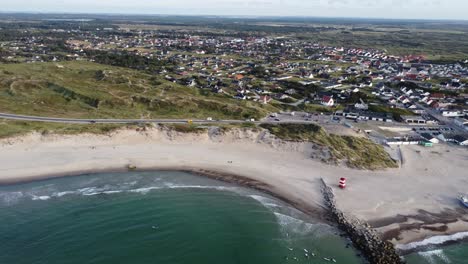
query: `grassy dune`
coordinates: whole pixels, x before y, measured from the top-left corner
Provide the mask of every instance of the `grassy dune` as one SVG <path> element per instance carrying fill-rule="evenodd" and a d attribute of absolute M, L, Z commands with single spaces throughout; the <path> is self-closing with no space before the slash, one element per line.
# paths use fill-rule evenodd
<path fill-rule="evenodd" d="M 0 112 L 57 117 L 94 118 L 202 118 L 209 117 L 227 119 L 259 118 L 274 110 L 271 106 L 265 106 L 252 102 L 243 102 L 232 99 L 228 96 L 211 94 L 205 95 L 200 94 L 199 89 L 191 88 L 166 81 L 162 76 L 150 75 L 139 71 L 109 66 L 88 62 L 76 62 L 20 64 L 8 64 L 0 65 Z"/>
<path fill-rule="evenodd" d="M 58 134 L 69 134 L 69 135 L 82 133 L 103 134 L 107 133 L 120 128 L 127 127 L 132 127 L 132 126 L 120 124 L 75 124 L 48 123 L 42 122 L 29 122 L 19 121 L 1 120 L 0 118 L 0 139 L 15 136 L 23 135 L 32 132 L 38 132 L 42 134 L 47 134 L 51 133 Z"/>
<path fill-rule="evenodd" d="M 273 134 L 282 139 L 290 141 L 305 141 L 315 143 L 322 146 L 327 147 L 330 151 L 332 158 L 332 162 L 345 161 L 348 166 L 356 168 L 373 170 L 377 169 L 398 167 L 397 165 L 384 150 L 382 146 L 376 144 L 365 138 L 346 136 L 341 136 L 327 133 L 324 129 L 319 126 L 311 124 L 304 125 L 290 124 L 275 125 L 263 124 L 262 127 L 269 130 Z"/>

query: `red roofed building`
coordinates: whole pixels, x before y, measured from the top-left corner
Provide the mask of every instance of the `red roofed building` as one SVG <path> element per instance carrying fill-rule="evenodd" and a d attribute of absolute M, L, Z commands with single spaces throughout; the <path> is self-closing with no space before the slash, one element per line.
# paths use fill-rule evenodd
<path fill-rule="evenodd" d="M 332 97 L 330 96 L 323 96 L 321 100 L 321 104 L 325 106 L 331 107 L 334 106 L 334 101 Z"/>
<path fill-rule="evenodd" d="M 237 80 L 241 80 L 245 77 L 241 74 L 239 74 L 235 76 L 235 79 Z"/>
<path fill-rule="evenodd" d="M 434 93 L 430 95 L 430 99 L 434 99 L 435 100 L 440 99 L 438 100 L 443 99 L 445 98 L 445 95 L 441 93 Z"/>
<path fill-rule="evenodd" d="M 434 101 L 428 105 L 432 108 L 439 108 L 439 103 L 436 101 Z"/>

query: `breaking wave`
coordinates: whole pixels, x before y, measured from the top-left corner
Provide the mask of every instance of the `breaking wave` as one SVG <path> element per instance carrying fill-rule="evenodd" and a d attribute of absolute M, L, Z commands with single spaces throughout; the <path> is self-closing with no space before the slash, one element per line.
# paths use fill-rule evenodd
<path fill-rule="evenodd" d="M 433 245 L 440 245 L 453 241 L 457 241 L 468 238 L 468 232 L 462 232 L 451 235 L 439 236 L 437 236 L 431 237 L 424 240 L 407 244 L 399 245 L 396 246 L 398 249 L 407 251 L 408 250 L 413 250 L 415 249 Z"/>
<path fill-rule="evenodd" d="M 319 224 L 315 224 L 309 223 L 299 219 L 283 214 L 276 212 L 274 212 L 275 217 L 276 216 L 278 224 L 282 227 L 282 232 L 291 232 L 297 234 L 306 235 L 310 235 L 323 228 L 324 227 Z"/>
<path fill-rule="evenodd" d="M 264 206 L 268 208 L 277 208 L 282 207 L 273 199 L 271 199 L 263 196 L 257 195 L 249 195 L 249 197 L 250 197 L 261 203 Z"/>
<path fill-rule="evenodd" d="M 441 263 L 440 262 L 441 259 L 444 263 L 451 263 L 450 259 L 446 256 L 443 250 L 439 249 L 437 250 L 435 250 L 423 252 L 419 252 L 418 254 L 425 259 L 428 263 L 433 264 Z"/>
<path fill-rule="evenodd" d="M 169 189 L 210 189 L 224 191 L 230 191 L 238 193 L 241 193 L 241 188 L 236 187 L 220 186 L 183 185 L 178 185 L 171 183 L 166 183 L 161 186 L 152 186 L 136 188 L 131 188 L 136 185 L 135 181 L 130 183 L 125 183 L 121 185 L 107 185 L 100 187 L 86 187 L 75 190 L 59 191 L 50 191 L 46 193 L 39 191 L 0 192 L 0 203 L 8 206 L 16 203 L 23 199 L 30 199 L 34 201 L 45 201 L 54 198 L 58 198 L 70 195 L 95 196 L 96 195 L 107 195 L 123 193 L 135 193 L 146 194 L 154 190 Z"/>

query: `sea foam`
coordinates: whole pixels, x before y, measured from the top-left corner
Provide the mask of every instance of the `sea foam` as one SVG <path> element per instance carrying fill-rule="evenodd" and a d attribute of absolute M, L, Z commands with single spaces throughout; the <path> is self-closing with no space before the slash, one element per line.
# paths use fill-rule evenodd
<path fill-rule="evenodd" d="M 435 250 L 434 250 L 423 252 L 419 252 L 418 254 L 424 258 L 427 262 L 433 264 L 440 263 L 439 259 L 440 260 L 441 260 L 445 263 L 451 263 L 450 259 L 446 256 L 443 250 L 439 249 Z"/>
<path fill-rule="evenodd" d="M 264 206 L 270 208 L 277 208 L 281 207 L 281 206 L 277 204 L 275 200 L 263 196 L 257 195 L 249 195 L 249 197 L 250 197 L 261 203 Z"/>
<path fill-rule="evenodd" d="M 396 247 L 401 250 L 410 250 L 424 247 L 432 245 L 441 245 L 447 243 L 447 242 L 456 241 L 468 238 L 468 232 L 462 232 L 451 235 L 437 236 L 436 236 L 428 238 L 422 241 L 415 242 L 401 245 L 397 245 Z"/>
<path fill-rule="evenodd" d="M 20 199 L 24 197 L 24 194 L 21 192 L 0 192 L 0 200 L 3 204 L 8 205 L 12 205 L 19 201 Z"/>
<path fill-rule="evenodd" d="M 317 229 L 318 231 L 318 224 L 314 224 L 308 223 L 302 220 L 283 214 L 276 212 L 274 212 L 275 217 L 276 216 L 278 224 L 281 226 L 284 232 L 290 232 L 298 234 L 309 234 L 314 233 Z"/>

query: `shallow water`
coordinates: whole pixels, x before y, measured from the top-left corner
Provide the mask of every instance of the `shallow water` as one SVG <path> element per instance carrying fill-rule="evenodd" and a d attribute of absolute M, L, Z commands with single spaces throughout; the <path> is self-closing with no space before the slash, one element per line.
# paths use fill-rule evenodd
<path fill-rule="evenodd" d="M 182 172 L 137 172 L 117 174 L 99 174 L 55 179 L 18 185 L 0 187 L 0 263 L 172 263 L 198 263 L 202 264 L 217 263 L 227 264 L 232 263 L 246 264 L 251 263 L 332 263 L 322 258 L 335 259 L 337 263 L 361 263 L 354 250 L 347 247 L 348 241 L 337 234 L 337 230 L 327 225 L 319 223 L 276 199 L 255 191 Z"/>
<path fill-rule="evenodd" d="M 464 242 L 442 247 L 427 248 L 418 252 L 411 254 L 405 257 L 409 264 L 445 264 L 449 263 L 456 264 L 464 264 L 468 263 L 468 243 Z"/>

